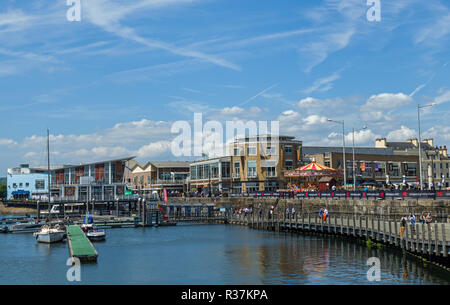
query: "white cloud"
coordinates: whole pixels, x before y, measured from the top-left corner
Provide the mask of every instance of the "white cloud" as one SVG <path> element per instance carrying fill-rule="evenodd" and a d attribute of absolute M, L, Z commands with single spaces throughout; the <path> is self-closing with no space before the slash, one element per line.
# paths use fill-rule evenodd
<path fill-rule="evenodd" d="M 149 143 L 149 144 L 142 147 L 137 151 L 137 156 L 140 158 L 152 158 L 160 156 L 164 154 L 168 156 L 171 149 L 171 142 L 169 141 L 159 141 L 157 142 Z"/>
<path fill-rule="evenodd" d="M 438 104 L 440 104 L 450 102 L 450 91 L 448 91 L 439 96 L 435 98 L 434 102 Z"/>
<path fill-rule="evenodd" d="M 412 97 L 403 93 L 399 93 L 395 94 L 391 93 L 384 93 L 376 95 L 372 95 L 367 101 L 360 109 L 363 120 L 370 121 L 390 120 L 390 112 L 395 109 L 409 104 L 413 101 Z"/>
<path fill-rule="evenodd" d="M 310 94 L 317 91 L 320 92 L 326 92 L 332 89 L 333 87 L 333 83 L 334 81 L 339 79 L 341 74 L 335 73 L 327 77 L 321 78 L 315 81 L 312 86 L 303 90 L 304 94 Z"/>
<path fill-rule="evenodd" d="M 407 139 L 414 138 L 416 135 L 416 131 L 411 129 L 407 127 L 402 125 L 400 129 L 391 131 L 386 137 L 388 141 L 401 141 L 403 142 L 407 140 Z"/>
<path fill-rule="evenodd" d="M 226 107 L 220 111 L 221 114 L 226 115 L 235 115 L 243 113 L 245 110 L 243 108 L 236 106 L 232 106 L 234 107 Z"/>
<path fill-rule="evenodd" d="M 0 138 L 0 146 L 10 146 L 19 144 L 17 142 L 10 139 Z"/>

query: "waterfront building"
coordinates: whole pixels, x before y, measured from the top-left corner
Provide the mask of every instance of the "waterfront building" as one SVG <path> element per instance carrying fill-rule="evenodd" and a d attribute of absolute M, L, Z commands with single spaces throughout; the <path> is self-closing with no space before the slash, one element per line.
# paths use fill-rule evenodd
<path fill-rule="evenodd" d="M 226 157 L 221 157 L 201 160 L 190 163 L 190 175 L 189 179 L 190 191 L 197 191 L 200 193 L 205 192 L 203 193 L 209 194 L 229 193 L 231 189 L 231 156 Z"/>
<path fill-rule="evenodd" d="M 432 184 L 436 187 L 440 182 L 443 187 L 450 187 L 450 159 L 447 150 L 447 146 L 435 146 L 434 139 L 430 138 L 431 139 L 426 139 L 421 142 L 422 160 L 422 173 L 423 181 L 428 187 Z M 381 148 L 388 148 L 393 149 L 395 155 L 412 155 L 419 156 L 419 144 L 418 139 L 415 138 L 406 140 L 406 142 L 388 142 L 386 138 L 376 139 L 375 146 Z"/>
<path fill-rule="evenodd" d="M 196 191 L 203 191 L 217 193 L 250 193 L 260 191 L 276 191 L 280 189 L 286 188 L 286 180 L 284 176 L 284 172 L 296 168 L 302 164 L 302 142 L 295 140 L 295 137 L 289 136 L 282 136 L 276 137 L 269 135 L 257 135 L 236 139 L 230 146 L 229 156 L 218 158 L 200 160 L 192 163 L 190 169 L 190 189 Z"/>
<path fill-rule="evenodd" d="M 365 182 L 401 184 L 405 181 L 409 184 L 414 185 L 418 184 L 419 160 L 418 156 L 412 155 L 396 155 L 392 152 L 380 150 L 376 150 L 368 149 L 367 151 L 363 148 L 359 148 L 355 150 L 355 170 L 357 185 Z M 320 164 L 337 169 L 343 169 L 343 156 L 342 147 L 329 148 L 325 153 L 322 148 L 318 152 L 314 153 L 314 147 L 304 147 L 304 150 L 308 152 L 305 157 L 313 160 Z M 346 151 L 345 157 L 347 165 L 346 171 L 347 177 L 347 183 L 353 184 L 353 156 L 351 148 Z"/>
<path fill-rule="evenodd" d="M 283 136 L 273 137 L 270 135 L 258 135 L 237 139 L 231 146 L 232 166 L 232 193 L 250 193 L 260 191 L 264 191 L 271 192 L 287 188 L 287 181 L 284 175 L 285 172 L 297 168 L 303 164 L 302 159 L 302 142 L 297 140 L 292 136 Z"/>
<path fill-rule="evenodd" d="M 119 196 L 124 195 L 126 188 L 124 178 L 125 163 L 135 157 L 126 158 L 75 165 L 52 166 L 50 169 L 50 178 L 51 184 L 50 188 L 52 197 L 84 201 L 87 200 L 113 200 Z M 7 199 L 48 199 L 48 169 L 45 167 L 31 167 L 27 164 L 22 164 L 21 167 L 8 169 L 7 180 Z"/>
<path fill-rule="evenodd" d="M 184 161 L 151 161 L 144 163 L 139 163 L 134 160 L 130 160 L 126 165 L 125 178 L 129 189 L 133 190 L 135 193 L 145 195 L 157 191 L 160 195 L 165 188 L 168 192 L 177 192 L 181 193 L 187 190 L 187 179 L 189 175 L 189 168 L 190 162 Z"/>

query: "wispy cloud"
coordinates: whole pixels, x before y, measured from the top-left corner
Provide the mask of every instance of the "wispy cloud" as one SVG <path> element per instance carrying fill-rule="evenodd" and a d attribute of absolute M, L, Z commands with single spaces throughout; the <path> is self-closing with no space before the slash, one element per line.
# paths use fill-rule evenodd
<path fill-rule="evenodd" d="M 157 8 L 171 5 L 187 3 L 192 3 L 194 0 L 142 0 L 136 3 L 125 5 L 119 5 L 103 0 L 86 2 L 85 7 L 87 18 L 90 22 L 100 27 L 104 30 L 125 39 L 133 41 L 152 49 L 160 49 L 176 55 L 193 58 L 238 71 L 240 71 L 241 67 L 215 55 L 208 54 L 182 47 L 179 47 L 169 43 L 154 39 L 146 38 L 141 36 L 132 28 L 121 24 L 120 21 L 126 16 L 138 10 Z"/>

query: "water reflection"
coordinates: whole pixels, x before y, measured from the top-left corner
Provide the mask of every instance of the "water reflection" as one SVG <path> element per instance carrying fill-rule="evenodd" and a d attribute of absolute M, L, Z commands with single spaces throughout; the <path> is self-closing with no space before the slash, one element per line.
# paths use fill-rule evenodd
<path fill-rule="evenodd" d="M 107 242 L 94 244 L 100 256 L 98 264 L 82 266 L 82 284 L 450 284 L 450 273 L 401 255 L 399 252 L 387 249 L 368 248 L 364 245 L 337 238 L 302 235 L 252 230 L 245 227 L 220 225 L 192 225 L 160 228 L 108 230 Z M 66 279 L 68 251 L 65 243 L 52 245 L 38 244 L 31 235 L 2 234 L 0 238 L 0 284 L 69 284 Z M 367 282 L 367 272 L 370 267 L 365 264 L 370 257 L 378 257 L 381 262 L 381 282 Z"/>

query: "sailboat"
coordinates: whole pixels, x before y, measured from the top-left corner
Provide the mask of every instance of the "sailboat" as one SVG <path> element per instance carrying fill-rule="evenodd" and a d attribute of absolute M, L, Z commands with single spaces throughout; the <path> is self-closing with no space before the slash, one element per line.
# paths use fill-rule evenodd
<path fill-rule="evenodd" d="M 47 143 L 48 175 L 49 207 L 49 215 L 48 224 L 44 225 L 39 231 L 33 234 L 37 241 L 43 243 L 54 243 L 62 241 L 66 235 L 64 230 L 58 225 L 52 226 L 51 223 L 51 215 L 50 211 L 51 193 L 50 184 L 51 186 L 50 175 L 50 163 L 49 140 L 49 132 L 47 129 Z"/>

